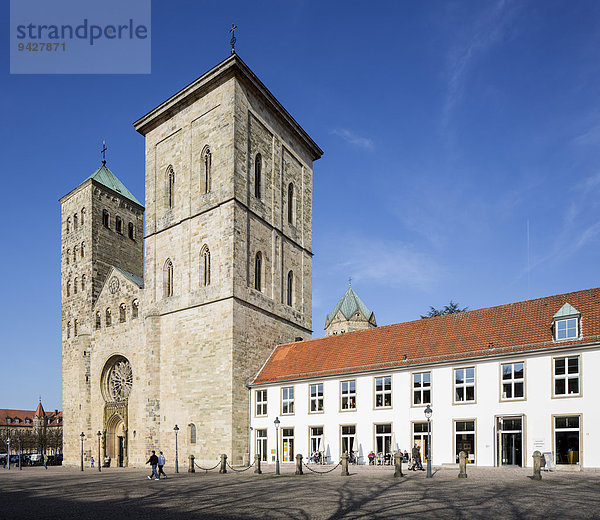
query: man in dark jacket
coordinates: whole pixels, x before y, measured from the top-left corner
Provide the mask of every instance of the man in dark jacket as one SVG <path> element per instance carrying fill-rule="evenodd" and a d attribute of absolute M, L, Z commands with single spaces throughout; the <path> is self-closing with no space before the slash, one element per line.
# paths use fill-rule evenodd
<path fill-rule="evenodd" d="M 158 458 L 156 455 L 154 450 L 152 450 L 152 454 L 146 463 L 146 464 L 150 464 L 152 468 L 152 474 L 147 478 L 151 480 L 154 476 L 154 480 L 159 480 L 159 476 L 157 472 Z"/>
<path fill-rule="evenodd" d="M 413 466 L 413 471 L 416 471 L 418 469 L 423 470 L 423 468 L 421 460 L 420 447 L 416 444 L 415 444 L 412 450 Z"/>

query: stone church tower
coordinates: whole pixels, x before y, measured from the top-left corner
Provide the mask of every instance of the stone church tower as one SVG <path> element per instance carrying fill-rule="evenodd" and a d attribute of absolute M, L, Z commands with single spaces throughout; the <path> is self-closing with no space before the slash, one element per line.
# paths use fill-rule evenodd
<path fill-rule="evenodd" d="M 249 391 L 246 385 L 278 343 L 310 338 L 311 332 L 312 284 L 312 162 L 321 156 L 321 150 L 235 53 L 133 124 L 146 140 L 146 181 L 145 236 L 141 227 L 144 209 L 105 166 L 61 200 L 63 219 L 63 397 L 66 463 L 77 464 L 81 431 L 85 434 L 84 448 L 90 455 L 97 445 L 96 431 L 102 431 L 102 453 L 119 465 L 143 465 L 150 449 L 163 449 L 173 462 L 177 423 L 180 458 L 193 454 L 199 462 L 215 460 L 220 453 L 226 453 L 235 464 L 243 460 L 249 449 Z M 72 264 L 73 248 L 85 242 L 85 255 Z M 75 276 L 79 285 L 77 295 L 72 291 Z M 80 214 L 86 208 L 83 225 Z"/>
<path fill-rule="evenodd" d="M 326 318 L 325 329 L 325 334 L 328 336 L 369 329 L 377 326 L 374 313 L 366 307 L 366 306 L 350 286 L 346 292 Z"/>

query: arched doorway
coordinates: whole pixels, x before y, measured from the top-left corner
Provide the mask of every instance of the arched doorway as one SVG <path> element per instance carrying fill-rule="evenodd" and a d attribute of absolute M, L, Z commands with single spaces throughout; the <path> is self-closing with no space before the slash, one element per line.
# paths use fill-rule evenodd
<path fill-rule="evenodd" d="M 103 445 L 103 457 L 110 457 L 111 466 L 123 467 L 128 465 L 128 399 L 132 388 L 133 376 L 130 363 L 124 356 L 114 355 L 106 362 L 102 372 L 101 383 L 102 394 L 105 401 L 104 412 Z"/>
<path fill-rule="evenodd" d="M 123 419 L 118 414 L 114 414 L 107 422 L 106 427 L 106 456 L 110 457 L 116 467 L 122 467 L 125 465 L 126 453 L 126 432 Z"/>

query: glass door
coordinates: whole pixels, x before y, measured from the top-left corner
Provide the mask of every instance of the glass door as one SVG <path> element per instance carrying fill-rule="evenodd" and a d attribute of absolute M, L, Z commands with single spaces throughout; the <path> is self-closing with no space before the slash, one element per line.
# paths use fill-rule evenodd
<path fill-rule="evenodd" d="M 497 419 L 498 445 L 498 466 L 522 466 L 522 446 L 523 440 L 522 429 L 523 417 L 500 417 Z"/>

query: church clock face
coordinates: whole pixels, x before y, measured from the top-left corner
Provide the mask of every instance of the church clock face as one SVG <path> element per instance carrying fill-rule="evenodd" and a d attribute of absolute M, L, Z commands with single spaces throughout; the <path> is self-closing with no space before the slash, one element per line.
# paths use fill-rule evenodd
<path fill-rule="evenodd" d="M 108 388 L 110 396 L 114 401 L 124 401 L 128 399 L 132 386 L 133 379 L 131 366 L 128 361 L 124 360 L 116 363 L 111 370 L 108 379 Z"/>
<path fill-rule="evenodd" d="M 119 287 L 119 281 L 117 277 L 113 276 L 110 281 L 109 283 L 109 287 L 111 294 L 115 294 L 118 291 Z"/>

